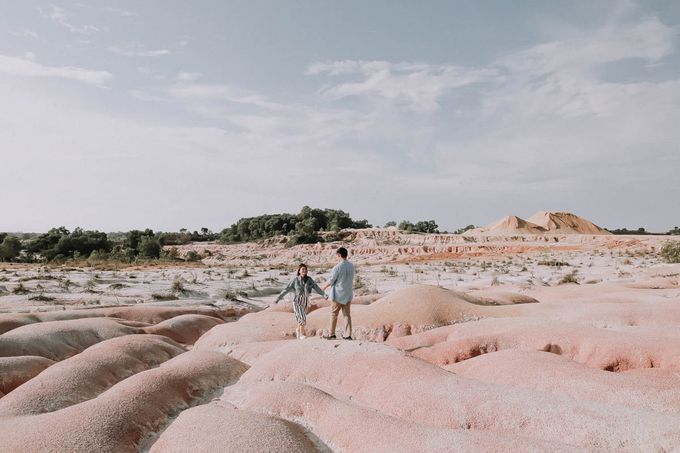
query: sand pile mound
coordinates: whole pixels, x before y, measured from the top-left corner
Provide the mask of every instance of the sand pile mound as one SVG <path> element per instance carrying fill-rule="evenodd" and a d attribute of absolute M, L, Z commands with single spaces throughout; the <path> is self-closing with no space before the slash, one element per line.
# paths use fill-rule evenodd
<path fill-rule="evenodd" d="M 577 447 L 622 450 L 654 450 L 678 445 L 680 441 L 680 418 L 671 415 L 611 406 L 511 387 L 488 384 L 460 377 L 381 344 L 359 342 L 308 340 L 301 342 L 293 342 L 259 358 L 234 387 L 226 389 L 222 399 L 249 410 L 271 413 L 285 418 L 295 416 L 309 417 L 308 426 L 325 426 L 322 413 L 315 413 L 315 406 L 328 407 L 337 412 L 340 408 L 331 406 L 327 397 L 309 392 L 298 399 L 298 390 L 265 392 L 260 388 L 242 388 L 256 384 L 267 387 L 281 381 L 314 387 L 350 404 L 370 409 L 384 415 L 435 428 L 492 432 L 558 444 L 566 443 Z M 365 418 L 355 411 L 366 428 L 358 430 L 357 436 L 364 437 L 367 429 L 376 429 L 379 425 L 370 416 Z M 326 444 L 340 444 L 341 436 L 330 431 L 324 439 L 324 430 L 314 431 Z M 353 452 L 361 447 L 354 443 Z M 446 446 L 433 444 L 434 449 Z M 336 424 L 335 431 L 343 428 Z"/>
<path fill-rule="evenodd" d="M 615 373 L 593 369 L 564 357 L 553 353 L 539 351 L 505 350 L 483 355 L 444 367 L 458 375 L 484 382 L 520 387 L 608 404 L 625 406 L 659 412 L 680 414 L 680 378 L 670 379 L 666 376 L 642 376 L 626 373 Z"/>
<path fill-rule="evenodd" d="M 93 398 L 115 384 L 135 374 L 154 367 L 186 351 L 169 338 L 153 335 L 129 335 L 101 342 L 72 357 L 55 364 L 0 400 L 0 416 L 36 414 L 55 411 Z"/>
<path fill-rule="evenodd" d="M 16 356 L 14 357 L 0 357 L 0 393 L 7 394 L 19 386 L 38 375 L 44 370 L 56 362 L 40 356 Z"/>
<path fill-rule="evenodd" d="M 528 234 L 539 235 L 545 233 L 547 230 L 540 226 L 513 215 L 510 215 L 491 223 L 485 227 L 477 228 L 469 230 L 464 233 L 465 236 L 474 236 L 479 235 L 500 236 L 524 234 Z"/>
<path fill-rule="evenodd" d="M 590 234 L 594 235 L 611 234 L 588 220 L 567 212 L 540 211 L 530 217 L 527 221 L 543 228 L 548 232 L 552 234 Z"/>
<path fill-rule="evenodd" d="M 151 452 L 173 453 L 225 451 L 242 452 L 293 452 L 318 451 L 314 444 L 300 425 L 267 415 L 244 410 L 238 410 L 233 405 L 220 401 L 210 403 L 184 411 L 179 416 L 160 436 L 151 448 Z"/>
<path fill-rule="evenodd" d="M 184 315 L 179 315 L 161 322 L 153 326 L 144 328 L 144 332 L 151 334 L 163 335 L 172 339 L 180 343 L 189 345 L 192 344 L 206 332 L 215 326 L 224 323 L 221 319 L 209 316 L 194 314 L 188 314 Z"/>
<path fill-rule="evenodd" d="M 610 371 L 621 371 L 640 368 L 680 369 L 680 338 L 676 339 L 602 329 L 580 324 L 574 324 L 542 319 L 522 318 L 488 319 L 452 326 L 443 327 L 424 334 L 394 339 L 389 343 L 409 352 L 413 355 L 434 364 L 441 366 L 458 362 L 483 354 L 507 349 L 528 350 L 540 350 L 559 354 L 592 368 Z"/>
<path fill-rule="evenodd" d="M 59 361 L 79 353 L 91 346 L 104 340 L 130 334 L 143 333 L 141 329 L 124 325 L 114 319 L 98 318 L 87 318 L 62 321 L 43 322 L 31 324 L 16 328 L 0 335 L 0 357 L 32 355 L 44 357 L 52 360 Z"/>
<path fill-rule="evenodd" d="M 180 412 L 198 403 L 214 392 L 236 381 L 246 369 L 245 365 L 220 353 L 191 351 L 177 356 L 157 368 L 141 372 L 113 386 L 96 398 L 52 412 L 35 415 L 0 418 L 0 436 L 4 451 L 81 451 L 114 452 L 144 450 L 148 442 Z"/>
<path fill-rule="evenodd" d="M 547 211 L 543 212 L 538 212 L 526 220 L 514 215 L 510 215 L 482 227 L 469 230 L 462 234 L 465 236 L 503 236 L 526 235 L 541 235 L 550 234 L 554 235 L 567 234 L 577 234 L 598 235 L 611 234 L 593 223 L 576 215 L 566 212 L 556 212 Z"/>

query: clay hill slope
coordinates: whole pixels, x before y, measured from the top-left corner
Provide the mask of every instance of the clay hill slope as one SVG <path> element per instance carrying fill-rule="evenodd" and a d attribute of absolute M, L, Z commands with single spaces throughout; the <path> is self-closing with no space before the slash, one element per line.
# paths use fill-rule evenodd
<path fill-rule="evenodd" d="M 610 233 L 589 221 L 573 214 L 566 212 L 541 211 L 536 213 L 527 220 L 525 220 L 517 216 L 510 215 L 491 223 L 486 226 L 469 230 L 463 236 L 492 236 L 533 235 L 556 234 L 584 234 L 593 235 L 610 234 Z"/>
<path fill-rule="evenodd" d="M 498 235 L 500 236 L 522 234 L 530 234 L 539 235 L 544 233 L 547 231 L 540 226 L 513 215 L 510 215 L 496 221 L 484 227 L 469 230 L 463 235 L 467 236 L 488 235 Z"/>
<path fill-rule="evenodd" d="M 551 233 L 572 234 L 611 234 L 588 220 L 567 212 L 561 212 L 541 211 L 530 217 L 528 221 L 541 227 Z"/>

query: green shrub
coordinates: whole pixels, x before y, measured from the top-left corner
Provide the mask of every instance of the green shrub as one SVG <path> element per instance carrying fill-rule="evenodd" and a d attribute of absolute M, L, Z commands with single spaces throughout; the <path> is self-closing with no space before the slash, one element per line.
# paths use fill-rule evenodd
<path fill-rule="evenodd" d="M 0 261 L 12 261 L 18 257 L 23 247 L 19 239 L 13 236 L 5 235 L 0 244 Z"/>
<path fill-rule="evenodd" d="M 559 283 L 562 284 L 574 283 L 578 284 L 578 281 L 576 277 L 577 271 L 578 270 L 573 270 L 563 276 Z"/>
<path fill-rule="evenodd" d="M 148 236 L 142 236 L 140 240 L 139 247 L 139 255 L 142 257 L 155 259 L 160 257 L 161 250 L 161 246 L 159 241 L 156 237 Z"/>
<path fill-rule="evenodd" d="M 680 241 L 670 241 L 665 243 L 661 249 L 661 255 L 664 260 L 669 263 L 680 263 Z"/>
<path fill-rule="evenodd" d="M 185 258 L 186 261 L 193 262 L 200 261 L 202 258 L 200 254 L 195 251 L 191 250 L 190 251 L 186 253 Z"/>

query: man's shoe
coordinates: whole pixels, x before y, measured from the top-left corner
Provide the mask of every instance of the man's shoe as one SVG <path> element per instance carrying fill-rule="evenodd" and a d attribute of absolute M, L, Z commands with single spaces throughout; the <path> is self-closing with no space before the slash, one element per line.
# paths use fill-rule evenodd
<path fill-rule="evenodd" d="M 336 339 L 336 336 L 334 335 L 329 335 L 331 336 L 326 336 L 322 338 L 328 340 L 332 340 Z"/>
<path fill-rule="evenodd" d="M 352 340 L 354 339 L 350 336 L 346 337 L 342 337 L 344 341 L 345 340 Z"/>

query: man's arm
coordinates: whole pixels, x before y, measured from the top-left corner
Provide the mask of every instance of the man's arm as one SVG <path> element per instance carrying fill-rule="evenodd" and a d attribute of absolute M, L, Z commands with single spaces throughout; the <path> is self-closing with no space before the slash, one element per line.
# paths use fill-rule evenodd
<path fill-rule="evenodd" d="M 338 277 L 337 265 L 332 269 L 330 277 L 325 285 L 322 289 L 324 291 L 326 290 L 333 285 L 334 285 Z"/>

